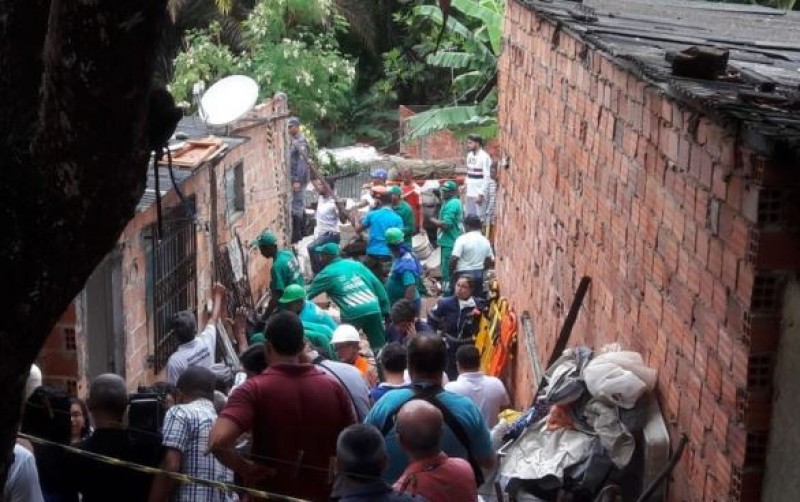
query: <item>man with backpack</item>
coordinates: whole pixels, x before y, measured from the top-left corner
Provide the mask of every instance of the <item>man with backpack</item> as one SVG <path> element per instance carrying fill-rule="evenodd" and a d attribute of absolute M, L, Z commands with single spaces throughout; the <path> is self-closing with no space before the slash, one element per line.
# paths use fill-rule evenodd
<path fill-rule="evenodd" d="M 492 448 L 488 429 L 480 411 L 471 400 L 442 389 L 442 375 L 445 368 L 447 353 L 445 345 L 441 337 L 433 335 L 422 335 L 411 340 L 408 347 L 408 368 L 412 382 L 409 388 L 397 389 L 384 395 L 374 406 L 364 422 L 380 429 L 386 440 L 390 463 L 383 476 L 387 482 L 395 483 L 409 464 L 408 458 L 398 440 L 395 424 L 395 417 L 403 405 L 414 399 L 423 399 L 435 406 L 442 414 L 445 426 L 442 441 L 442 450 L 451 457 L 463 458 L 470 463 L 478 486 L 483 483 L 481 469 L 491 469 L 495 462 L 495 454 Z"/>

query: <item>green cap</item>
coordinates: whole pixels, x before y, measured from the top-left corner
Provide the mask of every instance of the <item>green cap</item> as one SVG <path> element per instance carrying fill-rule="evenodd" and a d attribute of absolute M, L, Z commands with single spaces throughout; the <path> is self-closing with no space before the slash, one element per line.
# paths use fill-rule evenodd
<path fill-rule="evenodd" d="M 314 250 L 319 253 L 327 254 L 337 256 L 340 254 L 340 250 L 339 245 L 333 242 L 330 242 L 323 245 L 315 247 Z"/>
<path fill-rule="evenodd" d="M 270 245 L 277 245 L 277 239 L 275 235 L 269 230 L 265 230 L 257 239 L 252 242 L 252 245 L 256 245 L 260 247 Z"/>
<path fill-rule="evenodd" d="M 388 193 L 392 194 L 393 195 L 402 195 L 402 191 L 400 187 L 396 185 L 393 186 L 392 186 L 388 189 Z"/>
<path fill-rule="evenodd" d="M 296 284 L 292 284 L 287 286 L 282 295 L 279 299 L 279 303 L 284 304 L 290 303 L 305 298 L 306 293 L 304 287 L 300 285 Z"/>
<path fill-rule="evenodd" d="M 457 186 L 455 182 L 451 180 L 447 181 L 441 185 L 441 190 L 446 192 L 453 191 L 457 190 Z"/>
<path fill-rule="evenodd" d="M 402 243 L 404 240 L 404 233 L 402 229 L 396 228 L 388 228 L 385 233 L 385 237 L 387 244 L 392 245 Z"/>
<path fill-rule="evenodd" d="M 258 333 L 253 333 L 249 338 L 249 344 L 252 345 L 258 343 L 265 343 L 266 339 L 265 338 L 265 334 L 262 332 L 256 332 Z"/>

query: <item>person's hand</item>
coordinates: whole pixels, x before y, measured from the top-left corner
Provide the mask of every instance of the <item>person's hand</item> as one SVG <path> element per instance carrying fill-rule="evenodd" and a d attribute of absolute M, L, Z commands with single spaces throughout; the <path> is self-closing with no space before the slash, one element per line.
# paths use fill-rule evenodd
<path fill-rule="evenodd" d="M 262 465 L 251 460 L 244 460 L 240 474 L 244 482 L 244 486 L 258 486 L 262 481 L 275 476 L 277 472 L 276 469 Z"/>
<path fill-rule="evenodd" d="M 215 297 L 217 296 L 221 297 L 224 296 L 227 291 L 227 290 L 223 284 L 222 286 L 222 284 L 218 282 L 213 285 L 212 289 L 212 293 Z"/>
<path fill-rule="evenodd" d="M 294 191 L 300 191 L 300 186 L 301 186 L 300 182 L 296 181 L 294 183 L 293 181 L 292 187 Z"/>
<path fill-rule="evenodd" d="M 476 199 L 477 204 L 482 204 L 484 200 L 484 196 L 483 194 L 479 194 Z"/>

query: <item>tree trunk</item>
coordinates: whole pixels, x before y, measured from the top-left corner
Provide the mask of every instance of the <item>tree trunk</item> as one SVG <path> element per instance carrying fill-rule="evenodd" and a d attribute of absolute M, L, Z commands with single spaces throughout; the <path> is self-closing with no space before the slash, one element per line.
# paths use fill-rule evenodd
<path fill-rule="evenodd" d="M 81 289 L 94 268 L 112 247 L 132 215 L 145 186 L 148 158 L 147 137 L 148 101 L 156 41 L 166 19 L 165 0 L 0 0 L 0 193 L 4 199 L 0 208 L 0 276 L 3 281 L 0 308 L 0 394 L 5 398 L 0 413 L 0 481 L 4 480 L 10 451 L 14 444 L 24 384 L 29 369 L 56 320 Z"/>

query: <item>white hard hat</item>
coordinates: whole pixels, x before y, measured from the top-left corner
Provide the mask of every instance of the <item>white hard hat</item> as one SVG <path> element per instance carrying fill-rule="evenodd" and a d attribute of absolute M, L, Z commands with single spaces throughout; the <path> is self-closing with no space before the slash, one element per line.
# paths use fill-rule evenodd
<path fill-rule="evenodd" d="M 355 342 L 360 342 L 361 338 L 358 330 L 354 326 L 346 324 L 342 324 L 335 329 L 332 336 L 331 343 L 333 344 Z"/>

